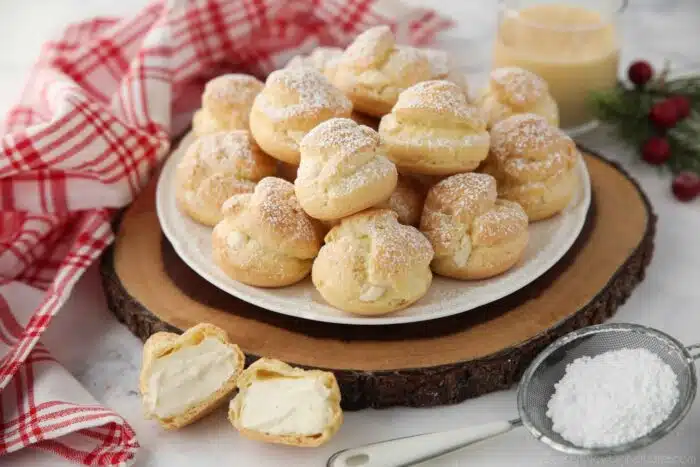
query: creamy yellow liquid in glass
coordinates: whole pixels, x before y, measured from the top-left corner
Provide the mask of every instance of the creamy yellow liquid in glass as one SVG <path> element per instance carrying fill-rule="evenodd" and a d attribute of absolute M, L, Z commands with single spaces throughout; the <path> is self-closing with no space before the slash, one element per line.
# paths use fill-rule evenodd
<path fill-rule="evenodd" d="M 602 17 L 601 13 L 578 6 L 561 4 L 540 4 L 506 12 L 500 23 L 494 53 L 494 67 L 517 66 L 536 73 L 547 81 L 552 95 L 559 105 L 560 126 L 565 129 L 579 126 L 591 122 L 592 116 L 587 104 L 588 95 L 593 90 L 608 89 L 616 85 L 619 56 L 619 47 L 613 22 Z"/>

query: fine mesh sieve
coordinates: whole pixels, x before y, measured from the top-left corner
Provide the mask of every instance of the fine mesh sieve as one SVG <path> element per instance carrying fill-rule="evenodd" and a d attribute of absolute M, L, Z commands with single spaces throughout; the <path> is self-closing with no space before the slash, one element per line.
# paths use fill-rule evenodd
<path fill-rule="evenodd" d="M 569 454 L 590 455 L 606 455 L 619 454 L 642 447 L 658 440 L 673 430 L 688 413 L 696 394 L 697 383 L 694 359 L 700 358 L 700 345 L 685 347 L 674 338 L 654 329 L 638 325 L 617 323 L 592 326 L 573 332 L 554 342 L 536 357 L 523 375 L 518 390 L 517 400 L 520 419 L 491 423 L 484 425 L 390 440 L 341 451 L 333 455 L 328 462 L 327 467 L 402 467 L 425 461 L 508 431 L 521 425 L 525 426 L 535 438 L 555 449 Z M 593 357 L 608 351 L 624 349 L 645 349 L 653 353 L 670 366 L 677 378 L 679 396 L 678 401 L 668 417 L 648 434 L 631 442 L 611 447 L 585 448 L 574 445 L 552 430 L 552 422 L 546 414 L 549 401 L 554 392 L 554 385 L 564 376 L 567 365 L 580 357 L 586 356 Z"/>
<path fill-rule="evenodd" d="M 642 326 L 629 324 L 608 324 L 588 327 L 572 333 L 562 338 L 543 351 L 532 363 L 521 379 L 517 397 L 519 413 L 523 424 L 536 438 L 556 449 L 571 454 L 605 455 L 621 453 L 642 447 L 659 439 L 671 431 L 684 418 L 691 406 L 695 396 L 697 387 L 696 372 L 691 352 L 694 348 L 686 348 L 675 339 L 659 331 Z M 546 415 L 547 404 L 554 392 L 554 384 L 564 376 L 566 365 L 579 357 L 588 356 L 593 357 L 605 352 L 624 348 L 641 348 L 649 350 L 670 366 L 677 378 L 679 397 L 678 401 L 668 418 L 648 434 L 629 443 L 607 448 L 582 448 L 572 444 L 552 430 L 552 420 Z"/>

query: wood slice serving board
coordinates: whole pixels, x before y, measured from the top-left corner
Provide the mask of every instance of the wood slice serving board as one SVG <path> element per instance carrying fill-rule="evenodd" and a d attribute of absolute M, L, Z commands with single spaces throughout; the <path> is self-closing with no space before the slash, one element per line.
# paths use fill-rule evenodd
<path fill-rule="evenodd" d="M 135 335 L 144 340 L 157 331 L 179 332 L 202 321 L 223 327 L 246 354 L 250 363 L 259 356 L 278 358 L 294 365 L 332 370 L 340 383 L 344 408 L 350 410 L 396 406 L 430 406 L 453 403 L 512 386 L 537 353 L 555 339 L 575 329 L 607 320 L 642 279 L 652 254 L 656 218 L 648 201 L 635 182 L 619 167 L 586 150 L 585 158 L 591 177 L 593 200 L 583 232 L 567 255 L 548 272 L 523 289 L 503 299 L 465 313 L 427 322 L 382 326 L 353 326 L 309 321 L 263 310 L 226 294 L 199 277 L 180 260 L 162 234 L 154 208 L 155 179 L 117 221 L 117 240 L 103 257 L 102 272 L 109 308 Z"/>

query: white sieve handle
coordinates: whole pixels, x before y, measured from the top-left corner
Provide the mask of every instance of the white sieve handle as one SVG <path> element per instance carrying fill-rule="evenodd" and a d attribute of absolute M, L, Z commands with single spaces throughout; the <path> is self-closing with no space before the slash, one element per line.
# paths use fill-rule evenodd
<path fill-rule="evenodd" d="M 504 433 L 521 424 L 520 420 L 496 422 L 448 431 L 424 434 L 394 439 L 340 451 L 333 455 L 327 463 L 327 467 L 404 467 L 440 456 L 485 439 Z"/>

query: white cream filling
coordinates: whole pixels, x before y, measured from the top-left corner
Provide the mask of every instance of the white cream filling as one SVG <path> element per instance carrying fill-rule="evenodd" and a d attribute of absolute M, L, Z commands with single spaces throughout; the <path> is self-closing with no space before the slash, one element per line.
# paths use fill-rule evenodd
<path fill-rule="evenodd" d="M 454 263 L 460 268 L 465 267 L 469 259 L 472 249 L 471 237 L 467 234 L 465 234 L 462 239 L 459 246 L 458 250 L 454 253 L 453 258 Z"/>
<path fill-rule="evenodd" d="M 153 362 L 148 380 L 148 391 L 145 395 L 144 400 L 149 410 L 161 418 L 167 418 L 183 414 L 189 409 L 207 400 L 224 385 L 227 380 L 235 373 L 237 365 L 237 356 L 234 351 L 216 338 L 208 337 L 197 345 L 184 347 L 164 357 L 157 359 Z"/>
<path fill-rule="evenodd" d="M 245 395 L 240 414 L 240 422 L 243 427 L 252 430 L 277 435 L 293 434 L 309 436 L 322 433 L 329 423 L 333 413 L 331 405 L 328 399 L 330 391 L 319 378 L 288 378 L 280 377 L 253 382 L 245 391 Z"/>
<path fill-rule="evenodd" d="M 242 247 L 246 242 L 246 235 L 239 231 L 233 230 L 227 235 L 226 240 L 227 246 L 232 249 L 236 249 Z"/>
<path fill-rule="evenodd" d="M 386 288 L 381 286 L 369 285 L 363 291 L 359 298 L 360 301 L 365 302 L 372 302 L 378 299 L 386 292 Z"/>

